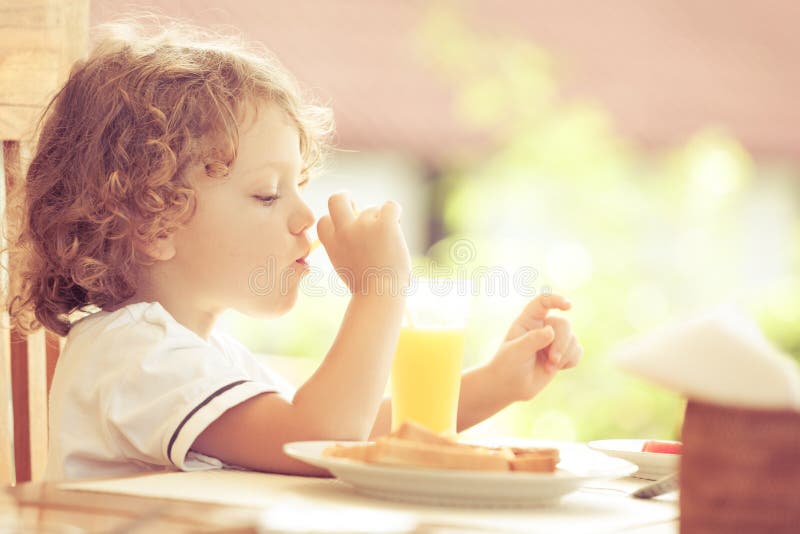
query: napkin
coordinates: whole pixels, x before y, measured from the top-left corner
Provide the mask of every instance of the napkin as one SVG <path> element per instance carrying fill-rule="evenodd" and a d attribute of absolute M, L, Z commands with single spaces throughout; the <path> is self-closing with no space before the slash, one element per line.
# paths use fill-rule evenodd
<path fill-rule="evenodd" d="M 726 306 L 714 309 L 690 319 L 670 324 L 622 343 L 612 351 L 620 367 L 640 377 L 681 393 L 686 397 L 721 405 L 754 408 L 800 410 L 800 374 L 796 363 L 768 342 L 752 319 L 736 307 Z"/>

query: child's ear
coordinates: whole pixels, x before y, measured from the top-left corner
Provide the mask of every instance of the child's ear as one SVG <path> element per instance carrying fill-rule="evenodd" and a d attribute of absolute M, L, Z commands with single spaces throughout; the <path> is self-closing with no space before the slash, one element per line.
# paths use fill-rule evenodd
<path fill-rule="evenodd" d="M 163 232 L 157 236 L 154 240 L 147 243 L 143 243 L 142 246 L 143 250 L 152 258 L 159 261 L 167 261 L 171 259 L 175 256 L 176 252 L 174 241 L 174 232 L 167 233 Z"/>

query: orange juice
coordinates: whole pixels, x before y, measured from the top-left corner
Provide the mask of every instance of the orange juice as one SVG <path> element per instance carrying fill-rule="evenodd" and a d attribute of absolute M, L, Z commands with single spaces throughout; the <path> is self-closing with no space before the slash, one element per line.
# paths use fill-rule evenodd
<path fill-rule="evenodd" d="M 455 436 L 465 333 L 463 328 L 428 328 L 402 327 L 393 363 L 391 378 L 392 402 L 392 430 L 397 429 L 402 422 L 410 420 L 425 426 L 433 431 Z"/>

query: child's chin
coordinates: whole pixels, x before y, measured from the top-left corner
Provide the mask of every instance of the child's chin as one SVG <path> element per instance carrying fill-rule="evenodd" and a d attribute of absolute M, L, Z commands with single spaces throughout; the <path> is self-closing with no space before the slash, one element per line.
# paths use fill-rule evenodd
<path fill-rule="evenodd" d="M 297 293 L 283 296 L 279 300 L 267 299 L 254 303 L 247 307 L 249 309 L 239 311 L 253 317 L 267 319 L 280 317 L 288 313 L 295 305 L 297 298 Z"/>

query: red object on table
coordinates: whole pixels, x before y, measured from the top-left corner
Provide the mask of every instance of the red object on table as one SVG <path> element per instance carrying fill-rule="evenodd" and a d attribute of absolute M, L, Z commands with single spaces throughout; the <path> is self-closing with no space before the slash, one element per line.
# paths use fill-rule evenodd
<path fill-rule="evenodd" d="M 671 454 L 682 454 L 682 442 L 669 441 L 649 440 L 643 444 L 642 452 L 662 453 Z"/>

